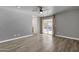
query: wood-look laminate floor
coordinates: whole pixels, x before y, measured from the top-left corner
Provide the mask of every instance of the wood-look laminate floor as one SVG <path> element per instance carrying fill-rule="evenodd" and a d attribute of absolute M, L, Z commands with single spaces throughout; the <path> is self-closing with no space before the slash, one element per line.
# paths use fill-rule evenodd
<path fill-rule="evenodd" d="M 78 40 L 68 39 L 61 38 L 55 37 L 55 38 L 50 35 L 46 35 L 46 34 L 41 35 L 37 34 L 39 35 L 34 35 L 30 37 L 26 38 L 20 39 L 15 40 L 3 43 L 0 43 L 0 52 L 78 52 L 79 50 L 79 41 Z"/>

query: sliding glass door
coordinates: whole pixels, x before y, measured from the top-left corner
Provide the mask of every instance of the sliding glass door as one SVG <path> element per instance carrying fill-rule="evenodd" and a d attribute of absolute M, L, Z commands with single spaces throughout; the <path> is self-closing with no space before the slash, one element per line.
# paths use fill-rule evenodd
<path fill-rule="evenodd" d="M 52 18 L 47 18 L 49 19 L 43 19 L 42 22 L 43 27 L 42 25 L 43 28 L 42 29 L 43 32 L 41 33 L 46 34 L 53 34 L 53 27 L 52 22 L 53 24 Z"/>

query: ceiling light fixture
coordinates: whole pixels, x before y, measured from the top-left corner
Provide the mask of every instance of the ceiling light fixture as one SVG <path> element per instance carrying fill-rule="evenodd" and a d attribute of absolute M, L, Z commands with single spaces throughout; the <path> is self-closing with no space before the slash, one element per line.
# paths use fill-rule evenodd
<path fill-rule="evenodd" d="M 40 12 L 41 15 L 43 12 Z"/>
<path fill-rule="evenodd" d="M 42 6 L 36 6 L 35 9 L 34 7 L 32 11 L 35 12 L 39 12 L 39 14 L 43 14 L 46 10 L 47 12 L 47 8 L 46 8 Z"/>
<path fill-rule="evenodd" d="M 17 6 L 17 8 L 22 8 L 19 6 Z"/>
<path fill-rule="evenodd" d="M 40 8 L 40 14 L 44 13 L 43 12 L 43 10 L 41 6 L 37 6 Z"/>

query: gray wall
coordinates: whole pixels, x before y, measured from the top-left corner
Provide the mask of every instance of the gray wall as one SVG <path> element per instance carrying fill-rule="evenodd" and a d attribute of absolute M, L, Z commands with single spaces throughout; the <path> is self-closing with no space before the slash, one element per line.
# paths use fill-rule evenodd
<path fill-rule="evenodd" d="M 40 18 L 38 17 L 33 17 L 33 21 L 34 33 L 40 33 Z"/>
<path fill-rule="evenodd" d="M 79 38 L 79 10 L 71 10 L 73 11 L 68 11 L 60 13 L 56 15 L 56 33 L 57 35 L 61 35 L 71 37 Z"/>
<path fill-rule="evenodd" d="M 28 14 L 25 12 L 26 13 L 22 12 L 19 12 L 15 10 L 10 9 L 12 10 L 9 9 L 4 9 L 0 8 L 0 41 L 9 39 L 22 36 L 28 35 L 32 34 L 32 16 Z M 20 9 L 20 11 L 21 11 L 21 10 Z"/>

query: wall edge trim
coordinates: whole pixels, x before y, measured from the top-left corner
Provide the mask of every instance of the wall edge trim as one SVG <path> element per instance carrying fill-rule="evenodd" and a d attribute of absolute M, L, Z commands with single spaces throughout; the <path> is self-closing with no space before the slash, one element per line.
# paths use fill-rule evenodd
<path fill-rule="evenodd" d="M 79 38 L 71 37 L 66 36 L 62 35 L 54 35 L 57 37 L 67 38 L 70 39 L 79 40 Z"/>
<path fill-rule="evenodd" d="M 1 41 L 0 42 L 1 43 L 7 42 L 10 41 L 19 39 L 29 37 L 33 36 L 33 34 L 29 35 L 28 35 L 15 38 L 5 40 Z"/>

